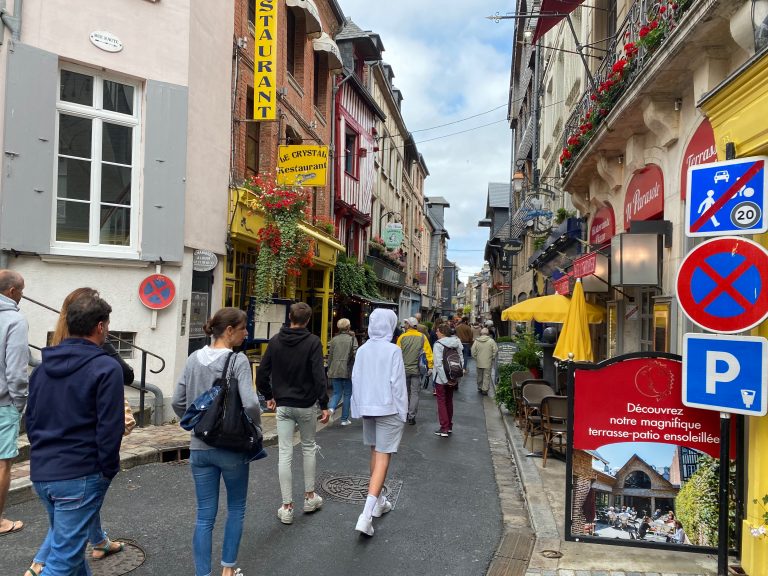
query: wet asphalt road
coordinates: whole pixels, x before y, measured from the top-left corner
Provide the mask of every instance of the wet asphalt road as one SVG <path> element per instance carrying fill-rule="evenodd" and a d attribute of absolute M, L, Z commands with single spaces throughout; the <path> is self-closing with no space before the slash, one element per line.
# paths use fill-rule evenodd
<path fill-rule="evenodd" d="M 446 440 L 432 434 L 438 425 L 432 392 L 423 391 L 416 426 L 407 426 L 399 453 L 393 458 L 389 475 L 395 488 L 402 482 L 393 512 L 374 522 L 375 536 L 367 540 L 353 530 L 362 506 L 326 498 L 322 510 L 312 514 L 297 513 L 293 526 L 282 525 L 275 516 L 280 500 L 277 476 L 277 447 L 268 447 L 269 457 L 251 465 L 248 507 L 238 562 L 245 576 L 310 574 L 315 575 L 349 575 L 366 574 L 408 576 L 484 576 L 502 534 L 502 522 L 481 401 L 471 375 L 465 378 L 455 398 L 454 435 Z M 192 575 L 191 537 L 196 513 L 190 467 L 184 462 L 143 466 L 120 473 L 113 482 L 101 512 L 104 526 L 112 538 L 126 537 L 136 541 L 146 550 L 146 561 L 131 575 Z M 318 457 L 318 477 L 325 479 L 348 475 L 367 476 L 370 451 L 362 445 L 362 424 L 357 420 L 350 426 L 332 425 L 318 434 L 322 457 Z M 26 521 L 24 531 L 0 539 L 0 576 L 22 576 L 48 526 L 41 505 L 34 500 L 9 508 L 6 516 Z M 214 576 L 219 574 L 218 566 L 225 508 L 222 498 L 214 538 Z M 302 490 L 301 455 L 297 446 L 294 457 L 294 496 L 299 502 Z"/>

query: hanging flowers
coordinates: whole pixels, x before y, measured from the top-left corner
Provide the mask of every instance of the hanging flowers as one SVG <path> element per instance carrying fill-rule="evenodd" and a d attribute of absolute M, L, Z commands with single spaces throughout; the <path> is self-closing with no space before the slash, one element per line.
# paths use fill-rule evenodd
<path fill-rule="evenodd" d="M 271 301 L 273 294 L 283 286 L 288 276 L 299 276 L 303 268 L 312 266 L 314 246 L 309 236 L 300 230 L 299 224 L 307 218 L 307 210 L 310 200 L 309 192 L 301 188 L 294 188 L 278 185 L 270 174 L 255 176 L 245 183 L 244 187 L 252 192 L 254 198 L 248 204 L 251 210 L 263 212 L 265 224 L 258 232 L 257 237 L 259 250 L 255 269 L 252 276 L 253 286 L 253 295 L 258 305 L 265 305 Z"/>
<path fill-rule="evenodd" d="M 764 538 L 768 537 L 768 494 L 762 497 L 762 499 L 753 499 L 753 503 L 759 505 L 762 509 L 762 520 L 761 524 L 750 526 L 750 532 L 753 537 L 758 538 Z"/>

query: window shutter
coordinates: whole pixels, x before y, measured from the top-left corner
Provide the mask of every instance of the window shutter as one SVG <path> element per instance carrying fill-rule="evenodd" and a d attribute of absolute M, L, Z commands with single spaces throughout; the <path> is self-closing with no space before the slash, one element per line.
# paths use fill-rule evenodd
<path fill-rule="evenodd" d="M 51 237 L 51 220 L 54 208 L 53 202 L 56 104 L 58 76 L 58 55 L 16 42 L 8 52 L 4 116 L 3 163 L 0 203 L 0 248 L 4 249 L 45 254 L 50 253 Z"/>
<path fill-rule="evenodd" d="M 182 261 L 184 249 L 184 224 L 187 135 L 188 89 L 184 87 L 150 80 L 147 84 L 144 165 L 141 238 L 141 259 L 151 261 L 160 260 L 178 262 Z"/>

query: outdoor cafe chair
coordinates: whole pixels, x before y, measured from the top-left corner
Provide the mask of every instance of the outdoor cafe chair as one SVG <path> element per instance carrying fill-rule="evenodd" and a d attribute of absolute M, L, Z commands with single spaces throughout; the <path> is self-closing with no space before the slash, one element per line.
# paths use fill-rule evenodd
<path fill-rule="evenodd" d="M 522 397 L 522 383 L 531 378 L 531 372 L 526 370 L 527 371 L 516 371 L 511 374 L 511 385 L 513 398 L 515 402 L 515 417 L 517 421 L 517 426 L 522 429 L 524 425 L 524 420 L 525 414 L 524 405 Z"/>
<path fill-rule="evenodd" d="M 558 438 L 561 454 L 563 449 L 563 440 L 567 434 L 567 396 L 547 396 L 542 399 L 540 411 L 543 440 L 543 467 L 546 467 L 548 452 L 550 448 L 555 437 Z"/>
<path fill-rule="evenodd" d="M 522 394 L 525 416 L 524 446 L 526 444 L 529 436 L 532 438 L 542 433 L 540 407 L 543 398 L 554 395 L 554 392 L 546 381 L 530 379 L 524 382 L 522 386 Z"/>

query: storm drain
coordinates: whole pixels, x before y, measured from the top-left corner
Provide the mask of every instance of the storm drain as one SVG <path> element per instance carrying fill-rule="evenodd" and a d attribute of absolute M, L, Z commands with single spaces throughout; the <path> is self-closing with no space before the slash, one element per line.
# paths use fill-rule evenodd
<path fill-rule="evenodd" d="M 319 481 L 320 491 L 331 499 L 339 502 L 357 505 L 364 504 L 368 491 L 368 476 L 327 474 L 322 474 Z M 395 507 L 403 484 L 400 479 L 388 478 L 382 489 L 382 493 Z"/>
<path fill-rule="evenodd" d="M 123 551 L 109 556 L 103 559 L 95 561 L 91 559 L 89 562 L 93 576 L 118 576 L 129 573 L 143 564 L 146 558 L 144 550 L 133 540 L 117 538 L 117 541 L 123 542 L 124 546 Z M 87 558 L 91 558 L 92 551 L 89 545 L 87 552 Z"/>

